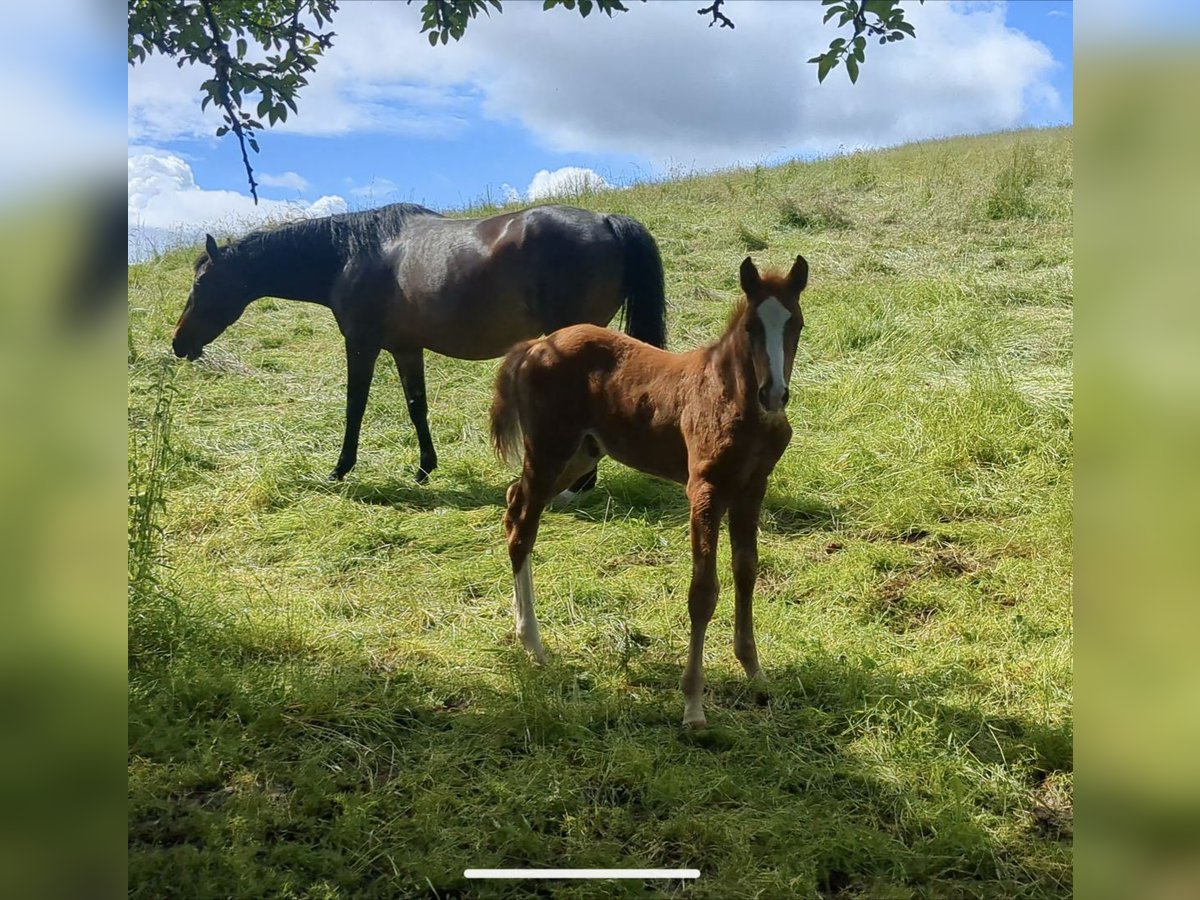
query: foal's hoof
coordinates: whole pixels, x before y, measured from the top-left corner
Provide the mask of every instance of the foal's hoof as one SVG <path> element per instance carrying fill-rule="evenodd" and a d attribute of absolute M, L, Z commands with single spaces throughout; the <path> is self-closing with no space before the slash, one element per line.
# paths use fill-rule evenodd
<path fill-rule="evenodd" d="M 683 721 L 684 726 L 693 730 L 699 730 L 707 728 L 707 720 L 702 716 L 697 719 L 690 719 L 685 717 Z"/>
<path fill-rule="evenodd" d="M 428 482 L 430 473 L 422 468 L 418 468 L 416 472 L 415 479 L 418 484 L 424 484 Z"/>
<path fill-rule="evenodd" d="M 331 482 L 341 482 L 344 478 L 346 473 L 337 469 L 336 469 L 328 473 L 327 480 Z"/>

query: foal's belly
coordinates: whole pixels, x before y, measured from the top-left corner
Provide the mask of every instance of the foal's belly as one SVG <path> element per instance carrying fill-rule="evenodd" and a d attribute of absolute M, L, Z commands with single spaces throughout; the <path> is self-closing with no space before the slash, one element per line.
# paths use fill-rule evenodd
<path fill-rule="evenodd" d="M 606 454 L 621 463 L 639 471 L 682 484 L 686 484 L 688 479 L 687 448 L 678 432 L 651 433 L 608 430 L 600 428 L 592 431 Z"/>

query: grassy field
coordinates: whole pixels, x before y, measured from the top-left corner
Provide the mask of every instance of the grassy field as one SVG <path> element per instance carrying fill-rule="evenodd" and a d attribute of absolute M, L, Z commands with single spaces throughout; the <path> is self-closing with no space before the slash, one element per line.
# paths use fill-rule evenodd
<path fill-rule="evenodd" d="M 659 883 L 652 890 L 695 897 L 1068 897 L 1072 882 L 1071 560 L 1072 484 L 1072 131 L 1051 130 L 985 136 L 654 184 L 578 198 L 579 205 L 637 216 L 657 236 L 666 268 L 670 345 L 681 350 L 716 337 L 736 296 L 736 267 L 749 250 L 760 264 L 784 266 L 802 251 L 813 267 L 789 412 L 796 434 L 773 477 L 761 525 L 756 624 L 771 700 L 757 705 L 732 654 L 732 585 L 723 538 L 722 595 L 707 644 L 709 730 L 692 733 L 679 727 L 690 561 L 683 491 L 605 461 L 598 489 L 571 510 L 547 513 L 535 555 L 540 620 L 551 663 L 534 667 L 512 637 L 511 582 L 500 521 L 509 472 L 488 451 L 485 419 L 495 365 L 429 357 L 430 420 L 442 465 L 426 487 L 413 483 L 417 451 L 396 374 L 381 359 L 356 468 L 342 485 L 325 482 L 342 439 L 344 367 L 339 334 L 327 310 L 269 299 L 258 302 L 194 365 L 169 358 L 169 334 L 190 286 L 192 250 L 129 269 L 130 547 L 139 571 L 130 589 L 129 880 L 136 897 L 644 896 L 643 883 L 468 884 L 465 866 L 698 866 L 700 881 Z"/>

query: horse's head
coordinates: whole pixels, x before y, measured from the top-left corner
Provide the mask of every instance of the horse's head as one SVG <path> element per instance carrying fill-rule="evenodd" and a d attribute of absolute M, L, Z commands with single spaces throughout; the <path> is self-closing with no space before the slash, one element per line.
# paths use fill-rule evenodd
<path fill-rule="evenodd" d="M 186 304 L 173 332 L 172 347 L 177 357 L 195 360 L 200 356 L 205 346 L 213 341 L 230 325 L 238 319 L 252 298 L 248 287 L 229 254 L 228 249 L 222 250 L 211 235 L 206 235 L 206 251 L 196 260 L 194 281 Z"/>
<path fill-rule="evenodd" d="M 798 295 L 805 289 L 808 278 L 808 265 L 803 256 L 798 256 L 788 274 L 769 273 L 762 276 L 748 256 L 740 267 L 740 283 L 747 300 L 744 324 L 749 340 L 753 365 L 758 387 L 757 398 L 763 409 L 769 412 L 781 411 L 789 399 L 788 383 L 792 373 L 799 337 L 804 323 Z"/>

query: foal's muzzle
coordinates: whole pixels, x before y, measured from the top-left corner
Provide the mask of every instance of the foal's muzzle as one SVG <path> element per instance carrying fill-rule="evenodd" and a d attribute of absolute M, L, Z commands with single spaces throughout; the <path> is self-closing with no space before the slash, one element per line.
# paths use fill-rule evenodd
<path fill-rule="evenodd" d="M 788 404 L 790 397 L 789 389 L 785 386 L 780 393 L 775 391 L 773 387 L 762 386 L 758 393 L 758 400 L 763 409 L 769 412 L 776 412 L 781 410 Z"/>

